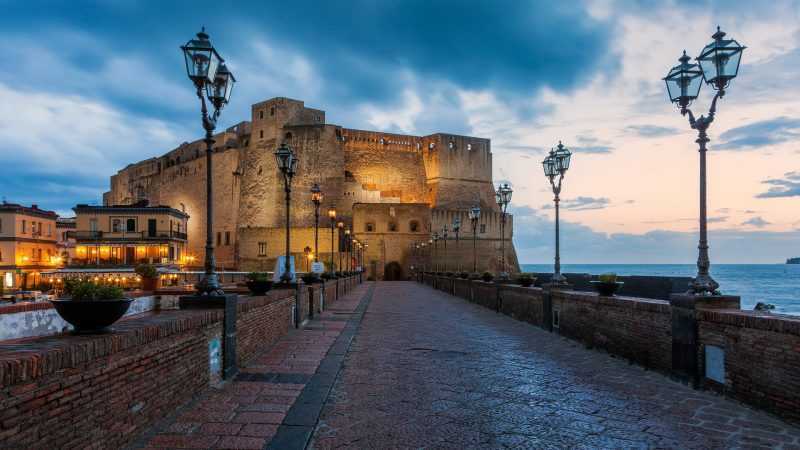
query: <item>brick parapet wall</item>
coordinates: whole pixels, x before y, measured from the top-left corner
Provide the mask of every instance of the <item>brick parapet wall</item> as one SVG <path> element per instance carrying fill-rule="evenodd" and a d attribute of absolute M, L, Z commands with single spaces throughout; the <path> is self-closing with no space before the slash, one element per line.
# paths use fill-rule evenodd
<path fill-rule="evenodd" d="M 123 320 L 114 325 L 114 332 L 106 335 L 78 336 L 67 334 L 26 339 L 4 344 L 0 350 L 0 448 L 118 448 L 127 445 L 143 430 L 187 402 L 219 377 L 211 371 L 209 359 L 209 341 L 221 338 L 223 310 L 166 310 L 156 313 L 149 313 Z M 294 291 L 279 290 L 262 297 L 241 297 L 238 306 L 237 356 L 240 362 L 250 359 L 257 351 L 274 342 L 288 331 Z"/>
<path fill-rule="evenodd" d="M 559 326 L 552 330 L 564 336 L 580 341 L 589 347 L 596 348 L 624 357 L 641 365 L 670 374 L 676 373 L 672 366 L 673 346 L 672 332 L 673 308 L 668 301 L 629 297 L 605 297 L 594 293 L 565 290 L 549 290 L 471 280 L 451 279 L 455 295 L 493 310 L 499 307 L 501 312 L 517 319 L 548 329 L 552 320 L 547 303 L 559 316 Z M 699 343 L 697 356 L 701 373 L 705 373 L 705 347 L 714 345 L 724 351 L 725 384 L 717 385 L 704 377 L 702 385 L 711 386 L 743 402 L 762 408 L 793 422 L 800 423 L 800 317 L 727 309 L 698 309 L 696 315 Z M 421 283 L 438 287 L 446 283 L 445 277 L 424 274 L 420 277 Z"/>
<path fill-rule="evenodd" d="M 705 373 L 705 346 L 716 346 L 724 352 L 724 385 L 721 386 L 704 378 L 705 384 L 716 388 L 741 401 L 772 412 L 796 423 L 800 423 L 800 318 L 782 315 L 730 310 L 718 310 L 714 311 L 698 310 L 698 336 L 700 343 L 697 357 L 701 373 Z"/>

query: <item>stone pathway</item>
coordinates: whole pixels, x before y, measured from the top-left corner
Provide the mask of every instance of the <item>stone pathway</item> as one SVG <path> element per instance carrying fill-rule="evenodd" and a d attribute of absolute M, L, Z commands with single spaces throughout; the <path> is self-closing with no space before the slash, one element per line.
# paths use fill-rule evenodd
<path fill-rule="evenodd" d="M 209 391 L 187 408 L 181 411 L 166 425 L 147 438 L 144 448 L 208 448 L 231 449 L 260 449 L 265 447 L 275 436 L 289 411 L 313 376 L 346 325 L 349 318 L 369 288 L 361 284 L 350 293 L 333 303 L 328 303 L 328 309 L 306 325 L 303 329 L 293 330 L 276 344 L 248 364 L 233 381 L 222 388 Z"/>
<path fill-rule="evenodd" d="M 698 391 L 626 362 L 478 306 L 412 282 L 377 282 L 374 294 L 328 398 L 312 438 L 312 448 L 542 448 L 773 448 L 800 449 L 800 430 L 770 416 L 708 392 Z"/>

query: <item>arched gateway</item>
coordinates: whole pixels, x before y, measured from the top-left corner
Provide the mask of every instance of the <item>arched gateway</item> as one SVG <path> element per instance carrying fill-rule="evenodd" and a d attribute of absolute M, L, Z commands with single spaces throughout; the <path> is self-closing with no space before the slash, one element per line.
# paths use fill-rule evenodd
<path fill-rule="evenodd" d="M 403 274 L 402 268 L 398 262 L 394 261 L 387 264 L 384 269 L 384 281 L 396 281 L 404 279 Z"/>

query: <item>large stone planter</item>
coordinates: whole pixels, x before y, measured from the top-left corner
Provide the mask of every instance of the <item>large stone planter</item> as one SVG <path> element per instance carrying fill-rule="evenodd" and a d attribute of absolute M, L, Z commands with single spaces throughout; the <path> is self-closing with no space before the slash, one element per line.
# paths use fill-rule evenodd
<path fill-rule="evenodd" d="M 59 315 L 66 321 L 75 327 L 75 332 L 79 334 L 86 334 L 101 333 L 109 331 L 108 327 L 121 318 L 128 310 L 134 299 L 126 298 L 109 300 L 77 301 L 67 298 L 65 299 L 50 300 Z"/>

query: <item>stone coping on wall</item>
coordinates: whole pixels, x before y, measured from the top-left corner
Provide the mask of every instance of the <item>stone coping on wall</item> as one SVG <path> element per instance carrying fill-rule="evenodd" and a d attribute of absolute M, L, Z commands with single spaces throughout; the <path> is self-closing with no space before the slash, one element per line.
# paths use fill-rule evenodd
<path fill-rule="evenodd" d="M 145 345 L 171 335 L 223 321 L 223 310 L 162 310 L 145 313 L 114 323 L 111 333 L 95 335 L 74 335 L 69 333 L 24 339 L 0 344 L 0 387 L 4 387 L 19 384 L 15 389 L 25 389 L 37 378 L 62 370 L 68 370 L 99 358 L 107 357 L 134 347 Z M 290 297 L 295 297 L 293 290 L 277 290 L 258 297 L 240 297 L 238 308 L 239 312 L 244 312 Z M 81 377 L 80 373 L 72 374 L 65 375 Z"/>
<path fill-rule="evenodd" d="M 38 301 L 22 301 L 15 303 L 7 303 L 0 305 L 0 314 L 10 314 L 22 312 L 41 310 L 54 308 L 51 302 L 46 300 L 42 300 Z M 144 291 L 138 290 L 125 292 L 125 297 L 130 298 L 137 298 L 151 296 L 155 294 L 151 291 Z M 159 291 L 154 295 L 159 295 L 163 293 Z"/>
<path fill-rule="evenodd" d="M 713 310 L 708 310 L 698 309 L 697 314 L 697 319 L 726 325 L 789 334 L 800 336 L 800 317 L 788 315 L 757 311 L 737 310 L 733 309 Z"/>

